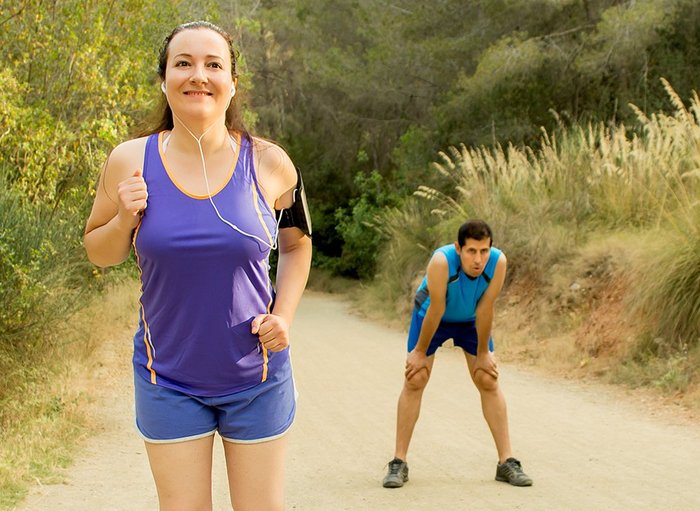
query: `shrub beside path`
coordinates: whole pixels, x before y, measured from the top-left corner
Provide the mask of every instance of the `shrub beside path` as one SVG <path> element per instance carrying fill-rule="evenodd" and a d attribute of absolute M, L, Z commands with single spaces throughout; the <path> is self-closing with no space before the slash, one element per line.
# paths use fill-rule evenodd
<path fill-rule="evenodd" d="M 411 481 L 402 489 L 388 490 L 380 487 L 386 464 L 392 456 L 396 400 L 402 383 L 405 334 L 352 316 L 345 304 L 325 294 L 306 293 L 293 328 L 292 356 L 299 395 L 297 420 L 291 434 L 287 481 L 287 509 L 308 511 L 447 510 L 470 508 L 536 510 L 550 509 L 671 510 L 700 509 L 700 494 L 697 490 L 697 461 L 700 457 L 700 426 L 655 413 L 608 387 L 547 378 L 501 363 L 501 380 L 508 402 L 514 451 L 536 483 L 530 488 L 516 488 L 494 481 L 496 454 L 480 409 L 478 395 L 468 380 L 460 350 L 443 347 L 438 353 L 432 379 L 426 391 L 422 415 L 415 432 L 409 459 Z M 65 484 L 35 487 L 16 511 L 156 511 L 157 500 L 142 442 L 134 431 L 129 332 L 119 332 L 118 338 L 102 346 L 94 376 L 101 389 L 94 406 L 98 428 L 86 443 L 85 450 L 65 473 Z M 214 510 L 229 509 L 222 454 L 217 442 L 214 473 Z"/>

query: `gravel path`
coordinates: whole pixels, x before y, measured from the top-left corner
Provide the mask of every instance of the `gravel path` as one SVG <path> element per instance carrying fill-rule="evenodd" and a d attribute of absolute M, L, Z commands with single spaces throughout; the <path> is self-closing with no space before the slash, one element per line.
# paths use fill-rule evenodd
<path fill-rule="evenodd" d="M 516 488 L 494 481 L 496 454 L 488 429 L 481 415 L 478 394 L 467 378 L 464 359 L 457 348 L 440 349 L 409 454 L 410 480 L 403 489 L 389 490 L 380 487 L 386 464 L 392 456 L 396 400 L 402 384 L 405 335 L 350 315 L 345 304 L 325 294 L 306 293 L 293 328 L 293 361 L 299 397 L 297 420 L 291 434 L 287 482 L 287 509 L 308 511 L 441 510 L 481 509 L 498 510 L 700 510 L 696 460 L 700 459 L 700 426 L 650 414 L 649 409 L 622 398 L 621 392 L 601 386 L 547 378 L 501 363 L 501 382 L 508 402 L 512 441 L 516 454 L 536 483 L 530 488 Z M 107 384 L 96 405 L 100 427 L 66 475 L 65 484 L 35 487 L 17 511 L 149 511 L 157 509 L 157 500 L 142 442 L 134 431 L 129 337 L 123 338 L 106 345 L 97 377 Z M 217 441 L 214 474 L 214 510 L 230 510 L 220 448 Z"/>

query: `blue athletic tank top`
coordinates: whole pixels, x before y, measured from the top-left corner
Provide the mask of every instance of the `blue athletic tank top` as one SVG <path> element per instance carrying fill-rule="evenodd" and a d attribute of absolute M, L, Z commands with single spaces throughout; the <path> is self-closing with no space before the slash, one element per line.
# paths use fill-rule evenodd
<path fill-rule="evenodd" d="M 495 247 L 491 247 L 489 258 L 483 272 L 479 277 L 472 279 L 462 270 L 460 257 L 454 244 L 449 244 L 436 249 L 434 253 L 443 253 L 447 260 L 449 269 L 445 312 L 441 321 L 450 322 L 461 322 L 474 321 L 478 302 L 486 290 L 494 274 L 497 262 L 502 252 Z M 416 292 L 415 299 L 415 306 L 418 310 L 420 315 L 424 316 L 430 303 L 430 298 L 427 283 L 427 276 L 424 277 Z"/>
<path fill-rule="evenodd" d="M 139 326 L 134 338 L 134 365 L 136 373 L 153 383 L 198 396 L 220 396 L 244 390 L 266 380 L 269 374 L 288 360 L 288 350 L 276 353 L 268 352 L 250 332 L 252 318 L 271 310 L 274 294 L 269 274 L 269 247 L 234 230 L 219 219 L 207 196 L 192 195 L 177 183 L 170 172 L 162 147 L 163 133 L 149 136 L 146 144 L 143 173 L 148 188 L 148 204 L 133 237 L 133 244 L 140 273 L 141 289 Z M 223 218 L 245 231 L 271 243 L 276 227 L 274 214 L 264 199 L 256 179 L 250 139 L 238 139 L 237 150 L 229 179 L 217 190 L 211 190 L 213 199 Z"/>

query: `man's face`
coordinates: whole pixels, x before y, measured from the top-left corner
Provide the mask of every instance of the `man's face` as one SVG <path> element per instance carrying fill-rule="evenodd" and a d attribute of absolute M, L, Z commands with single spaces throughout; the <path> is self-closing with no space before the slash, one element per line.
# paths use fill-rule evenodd
<path fill-rule="evenodd" d="M 459 243 L 455 242 L 456 248 L 460 256 L 462 270 L 469 276 L 475 278 L 481 275 L 489 258 L 491 241 L 489 237 L 482 240 L 476 240 L 468 237 L 463 247 L 459 247 Z"/>

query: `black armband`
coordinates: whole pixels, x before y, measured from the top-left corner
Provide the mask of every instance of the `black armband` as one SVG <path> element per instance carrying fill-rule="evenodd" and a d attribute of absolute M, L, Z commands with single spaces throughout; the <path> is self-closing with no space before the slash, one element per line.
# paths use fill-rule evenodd
<path fill-rule="evenodd" d="M 277 212 L 280 229 L 294 227 L 299 228 L 307 236 L 311 237 L 312 233 L 312 225 L 305 193 L 301 172 L 296 168 L 297 176 L 297 183 L 293 193 L 293 203 L 290 207 Z"/>

